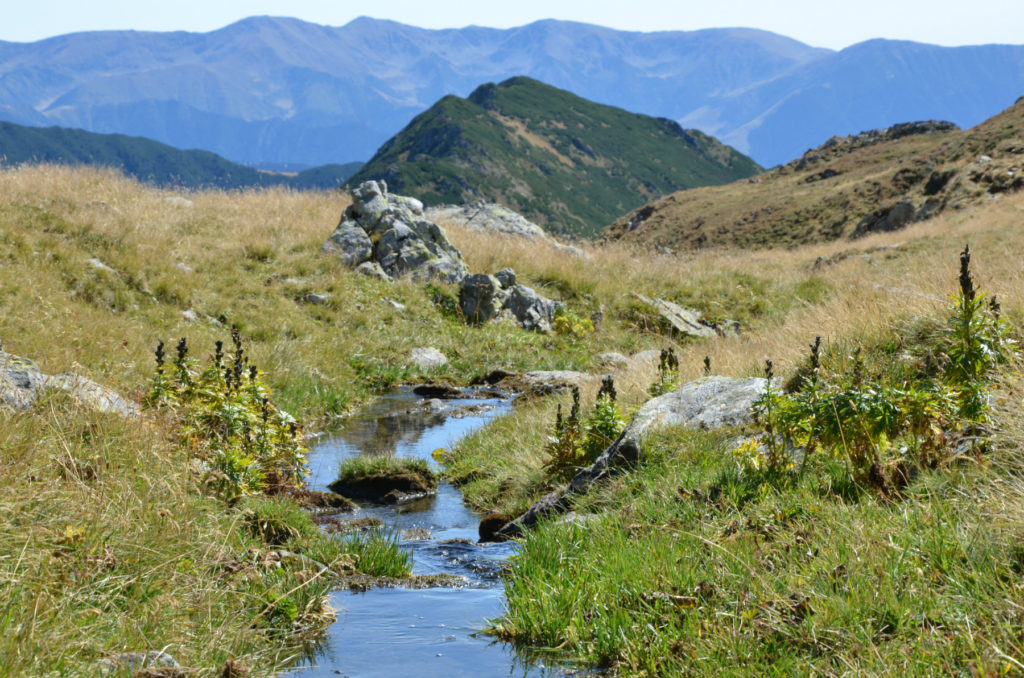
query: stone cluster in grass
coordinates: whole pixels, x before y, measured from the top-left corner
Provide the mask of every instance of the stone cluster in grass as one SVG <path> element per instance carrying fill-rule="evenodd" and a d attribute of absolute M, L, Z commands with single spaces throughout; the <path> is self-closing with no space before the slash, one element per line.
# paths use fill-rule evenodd
<path fill-rule="evenodd" d="M 438 280 L 451 283 L 460 281 L 469 271 L 461 254 L 449 241 L 438 225 L 425 219 L 421 202 L 413 198 L 388 193 L 386 183 L 368 180 L 352 191 L 353 202 L 344 212 L 340 223 L 322 247 L 323 252 L 336 254 L 345 264 L 369 275 L 393 279 L 407 275 L 418 281 Z"/>
<path fill-rule="evenodd" d="M 437 224 L 425 218 L 422 203 L 414 198 L 389 193 L 384 181 L 366 181 L 352 191 L 353 202 L 344 212 L 340 223 L 322 247 L 323 252 L 337 255 L 343 263 L 369 276 L 389 280 L 404 276 L 423 282 L 434 280 L 449 283 L 461 283 L 459 295 L 461 312 L 470 322 L 483 323 L 502 315 L 512 318 L 524 329 L 542 332 L 551 331 L 555 313 L 560 304 L 544 297 L 525 285 L 517 284 L 514 270 L 505 268 L 494 276 L 483 274 L 468 275 L 468 268 L 459 250 L 452 245 Z"/>
<path fill-rule="evenodd" d="M 494 275 L 476 274 L 465 277 L 462 281 L 459 293 L 459 305 L 463 315 L 468 321 L 481 324 L 498 317 L 508 317 L 513 319 L 524 329 L 542 332 L 551 332 L 556 312 L 561 305 L 539 294 L 531 288 L 516 282 L 515 272 L 508 267 Z"/>

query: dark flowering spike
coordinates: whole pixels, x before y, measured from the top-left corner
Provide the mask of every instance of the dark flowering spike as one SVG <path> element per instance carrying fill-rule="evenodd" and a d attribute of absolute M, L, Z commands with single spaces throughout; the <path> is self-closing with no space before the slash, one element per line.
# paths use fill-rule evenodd
<path fill-rule="evenodd" d="M 570 414 L 570 425 L 573 426 L 577 425 L 579 421 L 580 399 L 580 392 L 578 386 L 572 385 L 572 398 L 573 402 Z"/>
<path fill-rule="evenodd" d="M 764 370 L 766 378 L 770 381 L 774 378 L 773 367 L 773 363 L 771 359 L 766 359 L 765 362 L 765 370 Z"/>
<path fill-rule="evenodd" d="M 704 367 L 704 376 L 710 376 L 711 372 L 711 361 L 710 356 L 705 356 L 703 363 Z"/>
<path fill-rule="evenodd" d="M 602 384 L 597 395 L 597 399 L 599 399 L 603 396 L 608 396 L 609 399 L 614 402 L 617 398 L 617 393 L 614 384 L 614 379 L 610 374 L 602 379 Z"/>
<path fill-rule="evenodd" d="M 161 338 L 158 343 L 157 347 L 155 351 L 155 358 L 158 369 L 158 371 L 161 371 L 164 364 L 165 354 L 164 348 L 165 344 Z"/>
<path fill-rule="evenodd" d="M 960 255 L 960 273 L 959 280 L 962 294 L 965 299 L 969 301 L 973 301 L 975 297 L 975 292 L 972 277 L 970 270 L 970 258 L 969 245 L 965 245 L 965 248 Z"/>
<path fill-rule="evenodd" d="M 863 381 L 865 364 L 862 354 L 862 350 L 859 346 L 854 350 L 853 357 L 854 361 L 852 378 L 854 384 L 859 384 Z"/>
<path fill-rule="evenodd" d="M 218 339 L 215 343 L 215 354 L 214 358 L 215 364 L 219 367 L 222 363 L 224 354 L 223 353 L 223 341 Z"/>
<path fill-rule="evenodd" d="M 188 352 L 187 339 L 183 336 L 179 341 L 176 347 L 177 355 L 177 360 L 178 364 L 182 364 L 187 356 Z"/>
<path fill-rule="evenodd" d="M 230 392 L 232 389 L 232 371 L 230 367 L 224 367 L 224 379 L 227 391 Z"/>
<path fill-rule="evenodd" d="M 556 415 L 556 422 L 555 427 L 556 437 L 560 436 L 563 430 L 564 422 L 563 423 L 562 406 L 560 402 L 557 406 Z"/>
<path fill-rule="evenodd" d="M 250 381 L 256 381 L 258 371 L 256 365 L 250 365 L 249 370 L 249 377 Z"/>
<path fill-rule="evenodd" d="M 241 354 L 241 349 L 242 347 L 240 334 L 237 325 L 232 324 L 231 338 L 233 342 L 237 353 Z"/>

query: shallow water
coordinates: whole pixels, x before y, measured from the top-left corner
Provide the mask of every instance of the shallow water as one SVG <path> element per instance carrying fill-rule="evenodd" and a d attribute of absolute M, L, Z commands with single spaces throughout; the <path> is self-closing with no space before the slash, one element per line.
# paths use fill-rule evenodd
<path fill-rule="evenodd" d="M 561 676 L 565 671 L 519 655 L 513 647 L 478 633 L 504 612 L 503 586 L 500 575 L 504 562 L 515 553 L 515 543 L 475 544 L 480 515 L 466 507 L 457 488 L 441 482 L 437 495 L 398 506 L 366 506 L 355 517 L 377 516 L 400 534 L 415 529 L 417 539 L 403 539 L 402 546 L 414 555 L 414 574 L 450 574 L 465 577 L 466 585 L 460 588 L 402 589 L 373 589 L 360 593 L 337 591 L 330 600 L 339 617 L 314 655 L 288 675 L 308 677 L 345 676 L 352 678 L 382 678 L 396 676 L 462 676 L 471 677 L 508 676 L 526 678 Z M 471 399 L 428 402 L 404 390 L 373 402 L 340 433 L 323 440 L 309 451 L 310 487 L 321 490 L 337 477 L 337 467 L 345 457 L 368 453 L 427 459 L 433 466 L 432 451 L 452 446 L 461 437 L 510 409 L 509 400 Z"/>

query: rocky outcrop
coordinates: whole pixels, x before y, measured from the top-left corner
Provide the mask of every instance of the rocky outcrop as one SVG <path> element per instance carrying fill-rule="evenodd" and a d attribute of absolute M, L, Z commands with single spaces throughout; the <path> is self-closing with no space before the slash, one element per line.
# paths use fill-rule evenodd
<path fill-rule="evenodd" d="M 894 231 L 905 227 L 914 219 L 916 211 L 913 203 L 909 201 L 900 201 L 890 206 L 873 212 L 862 218 L 855 228 L 850 237 L 856 238 L 874 233 Z"/>
<path fill-rule="evenodd" d="M 422 203 L 413 198 L 389 194 L 385 182 L 367 181 L 352 191 L 352 204 L 347 207 L 338 226 L 322 247 L 322 252 L 336 255 L 345 264 L 369 275 L 376 275 L 375 263 L 390 280 L 407 275 L 420 282 L 434 279 L 446 282 L 458 282 L 467 274 L 468 269 L 460 253 L 449 241 L 439 226 L 425 218 Z"/>
<path fill-rule="evenodd" d="M 477 274 L 466 276 L 462 281 L 459 293 L 460 309 L 468 322 L 482 324 L 502 315 L 513 318 L 524 329 L 546 333 L 551 331 L 555 315 L 560 304 L 540 295 L 531 288 L 517 283 L 515 273 L 512 269 L 504 269 L 495 275 Z"/>
<path fill-rule="evenodd" d="M 682 335 L 700 338 L 709 338 L 719 336 L 735 336 L 739 334 L 739 323 L 735 321 L 726 321 L 718 325 L 712 324 L 704 320 L 698 311 L 682 307 L 668 300 L 657 298 L 648 298 L 634 291 L 633 296 L 654 309 L 671 327 Z"/>
<path fill-rule="evenodd" d="M 500 204 L 481 201 L 475 201 L 465 205 L 444 205 L 427 209 L 424 216 L 433 221 L 443 221 L 474 230 L 509 236 L 515 236 L 530 239 L 546 239 L 546 234 L 542 228 L 511 209 Z"/>
<path fill-rule="evenodd" d="M 539 500 L 523 514 L 494 533 L 494 539 L 515 539 L 543 518 L 564 513 L 571 508 L 574 498 L 589 491 L 591 487 L 609 477 L 622 468 L 635 464 L 640 459 L 643 436 L 647 433 L 662 428 L 681 425 L 693 428 L 712 429 L 749 423 L 752 419 L 752 405 L 765 390 L 767 382 L 764 378 L 734 379 L 723 377 L 709 377 L 686 384 L 676 391 L 654 398 L 643 405 L 618 439 L 603 452 L 591 466 L 578 472 L 563 491 L 550 493 Z"/>
<path fill-rule="evenodd" d="M 75 400 L 96 411 L 113 413 L 132 418 L 138 416 L 139 410 L 137 405 L 127 400 L 112 390 L 83 377 L 70 372 L 52 376 L 44 375 L 32 360 L 0 351 L 0 408 L 12 411 L 24 411 L 30 409 L 47 389 L 60 389 L 70 394 Z"/>
<path fill-rule="evenodd" d="M 736 426 L 751 422 L 751 406 L 765 391 L 767 381 L 762 378 L 735 379 L 726 377 L 712 376 L 687 383 L 677 390 L 649 400 L 637 412 L 628 429 L 638 436 L 652 430 L 680 425 L 695 428 L 714 430 L 726 426 Z"/>

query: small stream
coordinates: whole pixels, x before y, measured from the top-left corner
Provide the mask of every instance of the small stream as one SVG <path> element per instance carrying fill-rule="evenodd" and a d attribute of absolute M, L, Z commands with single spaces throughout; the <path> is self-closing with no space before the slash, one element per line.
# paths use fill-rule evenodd
<path fill-rule="evenodd" d="M 413 574 L 455 574 L 468 580 L 465 587 L 420 589 L 380 588 L 358 593 L 340 589 L 332 595 L 331 604 L 337 612 L 337 621 L 330 627 L 320 648 L 288 675 L 308 677 L 390 678 L 396 676 L 482 677 L 505 676 L 526 678 L 564 676 L 565 669 L 524 658 L 511 646 L 479 632 L 505 611 L 501 568 L 517 549 L 515 543 L 475 544 L 480 515 L 464 505 L 459 490 L 442 481 L 435 496 L 395 506 L 364 506 L 355 517 L 376 516 L 403 537 L 400 545 L 414 556 Z M 435 465 L 431 455 L 435 449 L 452 447 L 458 439 L 512 408 L 509 399 L 473 398 L 428 402 L 405 389 L 371 402 L 341 433 L 322 439 L 309 452 L 310 488 L 322 490 L 337 477 L 338 464 L 347 457 L 362 454 L 391 454 L 399 457 L 422 458 Z"/>

